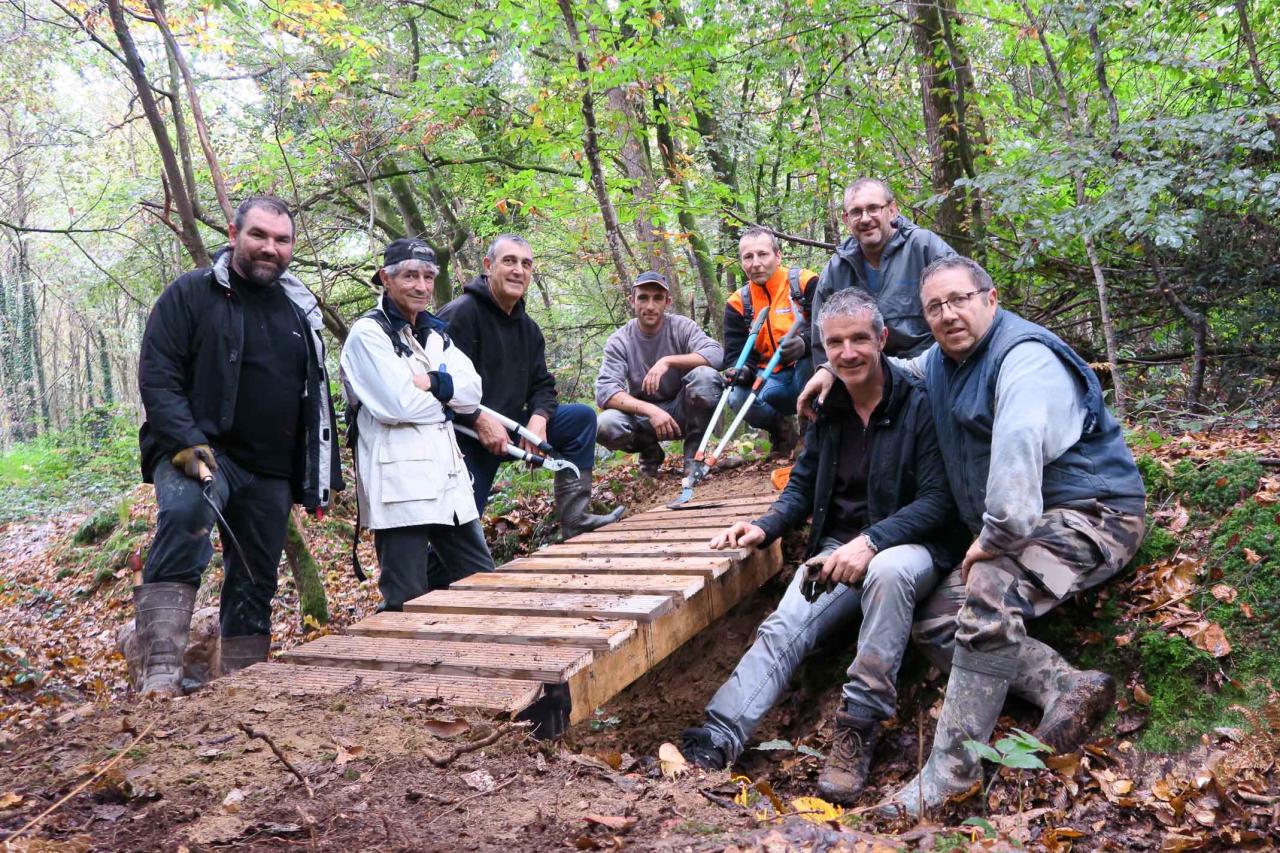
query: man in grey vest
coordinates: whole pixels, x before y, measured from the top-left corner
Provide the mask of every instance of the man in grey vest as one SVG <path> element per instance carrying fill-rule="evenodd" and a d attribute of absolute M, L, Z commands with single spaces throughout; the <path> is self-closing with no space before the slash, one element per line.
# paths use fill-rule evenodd
<path fill-rule="evenodd" d="M 847 189 L 843 198 L 843 221 L 851 236 L 840 245 L 822 271 L 812 302 L 813 340 L 819 340 L 816 323 L 822 304 L 836 292 L 849 287 L 859 287 L 874 296 L 890 332 L 885 351 L 889 356 L 912 357 L 931 346 L 932 339 L 922 314 L 919 292 L 919 278 L 923 269 L 938 258 L 956 253 L 938 234 L 915 224 L 900 214 L 893 191 L 882 180 L 864 177 L 856 180 Z M 821 347 L 813 347 L 815 367 L 827 360 Z"/>
<path fill-rule="evenodd" d="M 912 633 L 933 661 L 951 671 L 931 754 L 921 773 L 890 799 L 883 810 L 913 816 L 973 787 L 982 777 L 981 759 L 963 743 L 988 741 L 1008 691 L 1012 691 L 1045 709 L 1036 736 L 1061 753 L 1078 748 L 1114 702 L 1114 681 L 1104 673 L 1077 671 L 1052 649 L 1026 635 L 1025 619 L 1041 616 L 1072 595 L 1107 581 L 1131 559 L 1143 539 L 1145 491 L 1120 426 L 1105 406 L 1099 381 L 1085 362 L 1055 334 L 1000 307 L 991 277 L 969 258 L 954 256 L 935 261 L 921 274 L 921 302 L 937 346 L 912 362 L 924 377 L 950 486 L 961 518 L 975 538 L 962 563 L 927 601 Z"/>

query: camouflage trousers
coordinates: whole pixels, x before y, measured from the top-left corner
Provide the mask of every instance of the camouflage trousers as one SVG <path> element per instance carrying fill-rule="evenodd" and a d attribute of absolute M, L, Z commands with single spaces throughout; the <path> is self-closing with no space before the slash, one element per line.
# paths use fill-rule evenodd
<path fill-rule="evenodd" d="M 1021 552 L 974 563 L 965 582 L 958 570 L 951 572 L 922 607 L 912 630 L 913 639 L 935 663 L 947 668 L 956 645 L 978 652 L 999 653 L 1022 645 L 1026 637 L 1026 620 L 1042 616 L 1072 595 L 1108 581 L 1128 563 L 1142 542 L 1145 518 L 1116 511 L 1091 500 L 1049 509 L 1035 526 Z"/>

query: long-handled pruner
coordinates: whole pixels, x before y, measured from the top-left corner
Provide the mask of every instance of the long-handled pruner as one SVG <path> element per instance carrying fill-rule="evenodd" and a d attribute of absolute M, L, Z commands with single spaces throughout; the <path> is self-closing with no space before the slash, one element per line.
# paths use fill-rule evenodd
<path fill-rule="evenodd" d="M 703 478 L 715 464 L 756 400 L 765 382 L 771 375 L 780 361 L 783 347 L 787 341 L 799 332 L 803 318 L 797 307 L 793 304 L 796 320 L 780 340 L 766 366 L 757 374 L 748 396 L 741 406 L 713 452 L 705 457 L 705 461 L 695 463 L 694 469 L 686 479 L 687 489 L 681 494 L 692 496 L 692 486 Z M 677 506 L 685 501 L 678 500 L 672 504 Z"/>
<path fill-rule="evenodd" d="M 573 472 L 575 476 L 580 476 L 580 471 L 576 465 L 570 461 L 562 458 L 538 455 L 525 450 L 509 442 L 506 446 L 506 452 L 508 456 L 519 461 L 523 461 L 553 471 L 568 470 Z M 475 431 L 467 427 L 455 423 L 454 428 L 457 432 L 479 441 L 480 437 Z"/>
<path fill-rule="evenodd" d="M 711 466 L 704 462 L 704 456 L 707 445 L 726 405 L 733 389 L 733 383 L 728 383 L 723 391 L 694 456 L 694 466 L 682 483 L 683 488 L 678 498 L 668 504 L 668 508 L 675 508 L 691 500 L 693 496 L 693 488 L 706 474 Z M 733 368 L 735 375 L 744 368 L 771 307 L 766 305 L 757 314 L 749 330 L 749 334 Z"/>
<path fill-rule="evenodd" d="M 521 437 L 537 448 L 542 454 L 550 456 L 555 452 L 550 444 L 523 425 L 497 411 L 483 405 L 479 405 L 478 410 L 495 418 L 509 431 L 515 432 Z"/>
<path fill-rule="evenodd" d="M 213 510 L 217 518 L 221 523 L 222 529 L 230 540 L 251 583 L 257 584 L 244 552 L 235 534 L 218 507 L 213 495 L 214 475 L 204 462 L 198 462 L 198 473 L 204 499 Z"/>

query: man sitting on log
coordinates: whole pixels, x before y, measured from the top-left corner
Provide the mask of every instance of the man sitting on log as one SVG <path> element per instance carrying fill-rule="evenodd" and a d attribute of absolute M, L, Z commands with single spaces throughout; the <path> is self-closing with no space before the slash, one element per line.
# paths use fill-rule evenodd
<path fill-rule="evenodd" d="M 455 413 L 475 412 L 481 398 L 481 382 L 468 357 L 445 335 L 445 323 L 429 312 L 438 268 L 433 250 L 421 239 L 398 239 L 385 248 L 383 265 L 374 276 L 373 284 L 384 289 L 377 305 L 352 325 L 340 358 L 348 404 L 357 406 L 355 456 L 361 524 L 372 529 L 380 567 L 379 584 L 384 610 L 401 611 L 406 601 L 478 571 L 492 571 L 495 567 L 484 537 L 468 473 L 451 424 Z M 429 577 L 428 544 L 442 560 L 448 579 Z"/>
<path fill-rule="evenodd" d="M 596 402 L 599 408 L 597 441 L 607 449 L 639 453 L 641 472 L 656 477 L 665 456 L 660 441 L 684 438 L 685 475 L 690 471 L 697 448 L 725 384 L 716 368 L 723 362 L 723 348 L 689 318 L 666 313 L 672 301 L 667 277 L 651 270 L 638 276 L 632 287 L 631 303 L 636 317 L 609 337 L 595 388 Z"/>
<path fill-rule="evenodd" d="M 964 542 L 946 539 L 955 518 L 924 388 L 882 355 L 888 331 L 872 296 L 854 287 L 834 294 L 825 304 L 817 325 L 835 385 L 785 489 L 768 513 L 753 522 L 740 521 L 711 540 L 712 548 L 763 546 L 812 517 L 807 555 L 776 609 L 761 625 L 754 644 L 707 706 L 705 723 L 683 733 L 684 755 L 699 766 L 717 769 L 735 761 L 767 712 L 782 695 L 798 665 L 823 637 L 838 636 L 861 615 L 857 654 L 849 669 L 829 758 L 817 784 L 822 795 L 835 802 L 850 803 L 863 788 L 883 720 L 895 713 L 897 674 L 909 636 L 914 607 L 958 560 Z"/>

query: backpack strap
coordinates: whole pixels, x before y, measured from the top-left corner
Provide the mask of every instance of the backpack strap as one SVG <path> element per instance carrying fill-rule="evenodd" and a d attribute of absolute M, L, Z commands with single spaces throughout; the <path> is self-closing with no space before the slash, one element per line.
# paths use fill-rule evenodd
<path fill-rule="evenodd" d="M 794 305 L 798 307 L 802 304 L 802 293 L 800 284 L 801 268 L 792 267 L 788 269 L 788 279 L 791 299 Z"/>
<path fill-rule="evenodd" d="M 740 289 L 739 293 L 743 306 L 743 314 L 748 326 L 754 321 L 755 315 L 753 308 L 753 302 L 751 292 L 751 283 L 749 279 L 746 284 Z"/>

